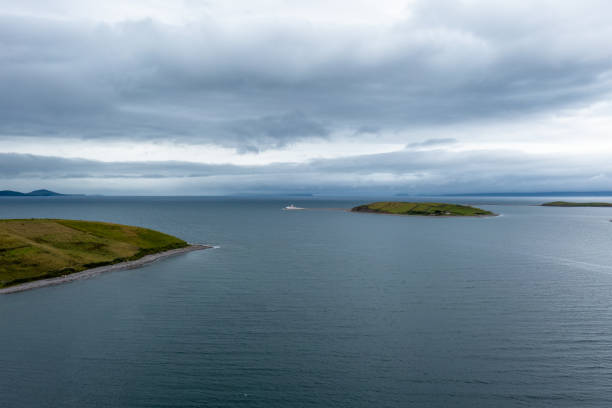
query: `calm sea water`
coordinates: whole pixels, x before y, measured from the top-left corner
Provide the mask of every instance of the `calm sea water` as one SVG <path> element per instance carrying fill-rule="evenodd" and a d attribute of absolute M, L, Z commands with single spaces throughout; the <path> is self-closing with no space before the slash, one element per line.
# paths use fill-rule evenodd
<path fill-rule="evenodd" d="M 160 197 L 154 198 L 8 198 L 0 200 L 0 218 L 58 217 L 108 221 L 154 228 L 199 243 L 211 243 L 220 247 L 165 260 L 141 269 L 111 273 L 88 280 L 0 297 L 0 406 L 5 407 L 469 407 L 612 407 L 612 221 L 612 208 L 546 208 L 529 205 L 543 200 L 486 198 L 447 199 L 476 203 L 503 216 L 483 219 L 404 217 L 351 213 L 330 209 L 350 207 L 368 200 L 241 199 Z M 286 212 L 279 209 L 290 203 L 319 210 Z"/>

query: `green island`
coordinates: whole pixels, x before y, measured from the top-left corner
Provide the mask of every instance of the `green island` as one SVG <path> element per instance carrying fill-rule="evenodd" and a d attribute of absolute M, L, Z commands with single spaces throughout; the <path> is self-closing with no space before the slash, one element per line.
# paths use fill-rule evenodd
<path fill-rule="evenodd" d="M 102 222 L 55 219 L 0 219 L 0 288 L 6 287 L 42 279 L 55 278 L 101 266 L 136 260 L 149 255 L 182 248 L 187 249 L 191 247 L 187 242 L 175 237 L 149 229 Z"/>
<path fill-rule="evenodd" d="M 492 212 L 471 206 L 445 203 L 421 202 L 376 202 L 358 206 L 351 209 L 352 212 L 359 212 L 376 213 L 400 215 L 440 216 L 492 216 L 497 215 Z"/>
<path fill-rule="evenodd" d="M 573 202 L 557 201 L 549 202 L 541 204 L 543 206 L 566 207 L 612 207 L 612 203 L 598 202 Z"/>

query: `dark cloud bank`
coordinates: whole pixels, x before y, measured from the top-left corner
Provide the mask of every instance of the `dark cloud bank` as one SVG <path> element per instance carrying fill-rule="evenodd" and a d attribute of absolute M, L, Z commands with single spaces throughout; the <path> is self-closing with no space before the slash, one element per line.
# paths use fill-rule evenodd
<path fill-rule="evenodd" d="M 150 193 L 152 183 L 162 185 L 171 191 L 189 195 L 251 193 L 279 193 L 302 192 L 325 194 L 344 193 L 351 194 L 435 193 L 561 191 L 604 191 L 611 183 L 612 166 L 606 154 L 584 161 L 571 157 L 548 156 L 544 155 L 535 156 L 509 151 L 489 151 L 449 152 L 440 150 L 422 151 L 405 150 L 400 152 L 311 161 L 304 164 L 282 163 L 260 166 L 215 165 L 173 161 L 155 162 L 108 162 L 17 154 L 0 154 L 0 181 L 16 189 L 32 185 L 32 180 L 38 180 L 38 185 L 51 186 L 73 193 Z M 117 179 L 129 181 L 130 190 L 112 187 Z M 95 191 L 90 188 L 90 180 L 96 180 Z"/>
<path fill-rule="evenodd" d="M 391 27 L 315 25 L 297 22 L 266 21 L 246 27 L 222 27 L 212 18 L 178 28 L 147 20 L 109 24 L 59 21 L 33 17 L 0 16 L 1 56 L 0 85 L 5 96 L 0 103 L 0 131 L 5 134 L 129 139 L 150 138 L 172 138 L 197 143 L 212 143 L 247 150 L 272 148 L 309 137 L 323 137 L 336 129 L 398 129 L 522 115 L 567 105 L 584 103 L 611 92 L 610 73 L 612 66 L 612 28 L 609 23 L 612 7 L 604 2 L 587 2 L 578 9 L 556 2 L 534 2 L 529 6 L 499 10 L 488 2 L 477 2 L 471 7 L 452 1 L 421 1 L 415 7 L 412 17 Z"/>

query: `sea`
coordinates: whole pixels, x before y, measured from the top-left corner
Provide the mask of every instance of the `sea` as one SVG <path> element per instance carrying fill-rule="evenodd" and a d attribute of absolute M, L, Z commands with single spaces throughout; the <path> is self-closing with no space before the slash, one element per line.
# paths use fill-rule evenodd
<path fill-rule="evenodd" d="M 174 257 L 137 269 L 114 272 L 89 279 L 0 297 L 0 408 L 180 407 L 612 407 L 612 208 L 562 208 L 537 206 L 556 197 L 417 197 L 421 200 L 472 204 L 497 213 L 497 217 L 471 218 L 396 216 L 347 212 L 353 206 L 375 200 L 367 197 L 316 198 L 306 197 L 87 197 L 0 198 L 0 218 L 63 218 L 106 221 L 151 228 L 215 248 Z M 566 197 L 562 200 L 612 201 L 612 197 Z M 289 203 L 307 209 L 302 211 L 282 211 Z"/>

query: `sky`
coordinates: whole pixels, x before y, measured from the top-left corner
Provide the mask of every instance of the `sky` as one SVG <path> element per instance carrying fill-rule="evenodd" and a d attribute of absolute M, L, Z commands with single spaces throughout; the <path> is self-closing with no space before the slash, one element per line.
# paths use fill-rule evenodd
<path fill-rule="evenodd" d="M 0 0 L 0 189 L 24 191 L 45 188 L 67 193 L 107 194 L 202 195 L 308 193 L 326 195 L 361 194 L 431 194 L 558 191 L 612 191 L 612 2 L 600 0 L 563 1 L 419 0 L 258 0 L 238 1 L 216 0 L 105 0 Z"/>

